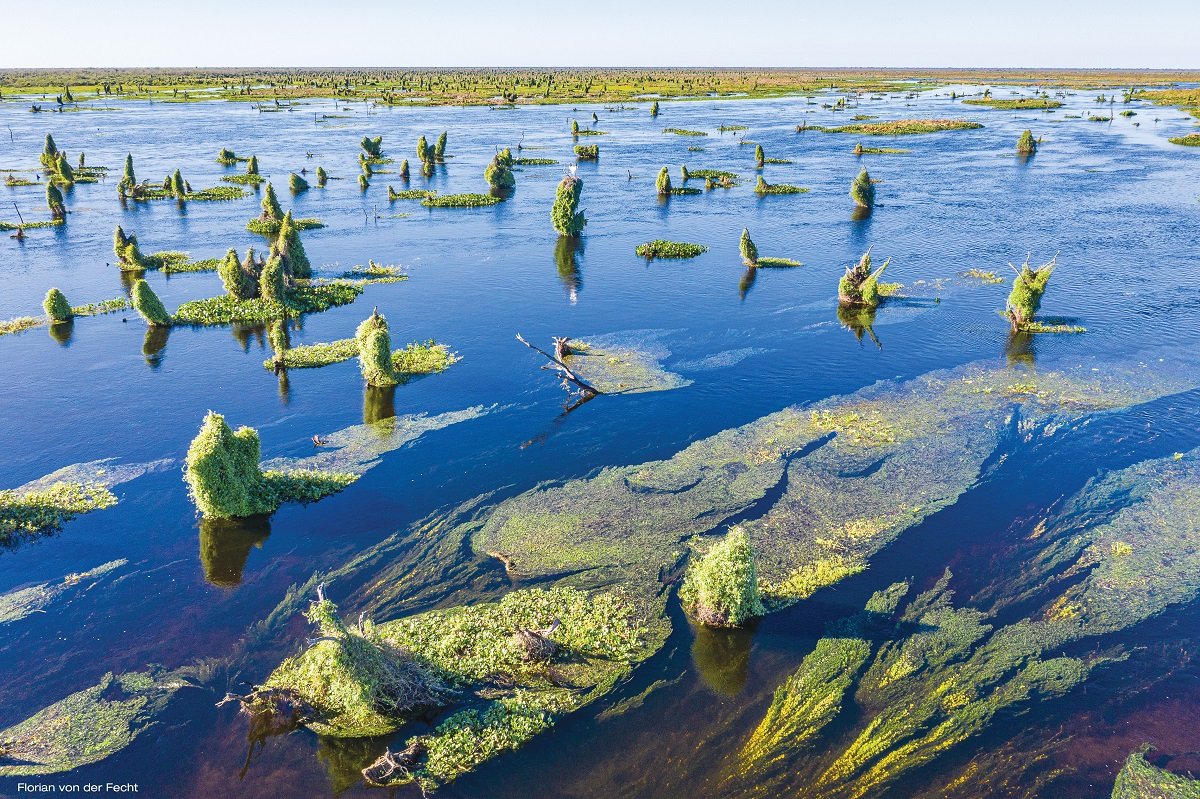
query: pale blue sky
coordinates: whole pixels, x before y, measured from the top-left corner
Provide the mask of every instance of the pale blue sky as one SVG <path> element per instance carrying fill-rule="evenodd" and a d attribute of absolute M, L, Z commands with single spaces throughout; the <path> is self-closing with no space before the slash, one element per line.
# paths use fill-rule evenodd
<path fill-rule="evenodd" d="M 1132 3 L 1103 0 L 1012 0 L 986 3 L 969 0 L 829 0 L 819 3 L 777 0 L 667 0 L 599 0 L 567 2 L 448 0 L 405 2 L 382 0 L 283 0 L 0 0 L 5 33 L 0 41 L 0 67 L 149 66 L 455 66 L 582 65 L 617 66 L 986 66 L 1200 68 L 1200 0 L 1148 0 Z"/>

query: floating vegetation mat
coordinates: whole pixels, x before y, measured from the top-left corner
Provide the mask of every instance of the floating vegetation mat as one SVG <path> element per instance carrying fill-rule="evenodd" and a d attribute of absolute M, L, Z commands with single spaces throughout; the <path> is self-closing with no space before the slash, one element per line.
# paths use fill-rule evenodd
<path fill-rule="evenodd" d="M 248 231 L 267 236 L 274 236 L 279 230 L 282 220 L 256 218 L 249 221 L 246 227 Z M 293 220 L 296 229 L 301 230 L 316 229 L 326 227 L 318 218 L 299 218 Z"/>
<path fill-rule="evenodd" d="M 163 466 L 163 461 L 140 464 L 117 464 L 110 459 L 70 465 L 15 489 L 0 490 L 0 543 L 6 543 L 18 537 L 52 533 L 60 530 L 63 524 L 80 514 L 111 507 L 118 501 L 109 489 Z"/>
<path fill-rule="evenodd" d="M 110 672 L 96 685 L 73 694 L 47 707 L 28 719 L 0 733 L 0 777 L 42 775 L 66 771 L 97 762 L 125 748 L 137 737 L 155 724 L 155 717 L 166 705 L 174 693 L 189 683 L 168 672 L 137 672 L 115 676 Z"/>
<path fill-rule="evenodd" d="M 1200 782 L 1153 766 L 1146 760 L 1144 752 L 1135 752 L 1129 756 L 1118 775 L 1110 799 L 1200 799 Z"/>
<path fill-rule="evenodd" d="M 1026 109 L 1047 110 L 1059 108 L 1063 106 L 1062 102 L 1055 100 L 1035 97 L 1034 98 L 998 99 L 991 98 L 973 99 L 963 99 L 963 103 L 969 105 L 984 106 L 997 109 L 1010 110 L 1022 110 Z"/>
<path fill-rule="evenodd" d="M 559 163 L 557 160 L 546 158 L 513 158 L 513 164 L 517 166 L 555 165 Z"/>
<path fill-rule="evenodd" d="M 679 259 L 685 259 L 697 257 L 707 251 L 707 246 L 692 243 L 661 240 L 656 240 L 636 246 L 635 255 L 651 260 L 658 258 Z"/>
<path fill-rule="evenodd" d="M 1200 591 L 1200 553 L 1192 533 L 1200 523 L 1200 451 L 1186 455 L 1145 462 L 1093 480 L 1052 518 L 1039 523 L 1019 545 L 1017 567 L 976 593 L 972 603 L 958 603 L 949 588 L 949 572 L 930 590 L 913 598 L 893 620 L 881 619 L 878 606 L 867 630 L 862 615 L 836 624 L 778 691 L 766 716 L 744 746 L 733 769 L 747 796 L 769 793 L 775 779 L 807 775 L 808 795 L 822 799 L 856 798 L 878 794 L 904 776 L 986 730 L 998 716 L 1019 713 L 1033 703 L 1059 697 L 1087 680 L 1093 671 L 1122 661 L 1129 655 L 1106 639 L 1174 607 L 1192 602 Z M 1144 760 L 1129 762 L 1113 796 L 1185 796 L 1197 794 L 1154 793 L 1155 786 L 1196 788 L 1196 784 L 1150 767 Z M 863 714 L 851 731 L 817 750 L 805 748 L 815 739 L 814 721 L 825 727 L 851 699 Z M 994 622 L 998 610 L 1020 608 L 1028 614 L 1001 626 Z M 882 641 L 872 655 L 870 641 Z"/>
<path fill-rule="evenodd" d="M 406 382 L 413 377 L 441 372 L 457 361 L 458 357 L 445 345 L 430 340 L 424 343 L 410 343 L 405 348 L 394 351 L 392 357 L 397 374 Z M 317 368 L 345 361 L 359 356 L 357 339 L 351 338 L 332 342 L 298 346 L 287 349 L 283 354 L 281 365 L 285 368 Z M 266 359 L 263 364 L 265 368 L 273 370 L 278 365 L 274 359 Z"/>
<path fill-rule="evenodd" d="M 34 613 L 42 612 L 60 598 L 71 593 L 82 593 L 87 591 L 101 579 L 127 564 L 125 558 L 106 563 L 84 572 L 67 574 L 59 580 L 44 582 L 11 591 L 0 596 L 0 625 L 7 624 L 24 618 Z"/>
<path fill-rule="evenodd" d="M 442 195 L 428 195 L 420 202 L 423 206 L 433 208 L 471 208 L 495 205 L 503 201 L 503 197 L 488 194 L 470 193 Z"/>
<path fill-rule="evenodd" d="M 1174 144 L 1188 146 L 1200 146 L 1200 133 L 1193 133 L 1178 137 L 1173 137 L 1168 139 L 1169 142 Z"/>
<path fill-rule="evenodd" d="M 261 463 L 263 471 L 305 471 L 347 473 L 361 475 L 378 463 L 381 456 L 409 444 L 427 433 L 484 416 L 491 409 L 481 406 L 475 406 L 462 410 L 433 415 L 415 414 L 396 416 L 376 422 L 348 427 L 324 437 L 324 444 L 316 455 L 298 458 L 276 458 Z"/>
<path fill-rule="evenodd" d="M 181 305 L 173 317 L 175 324 L 212 325 L 228 324 L 236 322 L 263 323 L 285 317 L 295 317 L 303 314 L 321 312 L 333 307 L 351 303 L 362 293 L 364 281 L 335 280 L 322 283 L 304 283 L 289 291 L 287 298 L 282 304 L 258 298 L 241 300 L 225 295 L 186 302 Z"/>
<path fill-rule="evenodd" d="M 703 131 L 675 128 L 664 128 L 662 133 L 691 137 L 700 137 L 709 135 Z"/>
<path fill-rule="evenodd" d="M 664 369 L 659 362 L 670 353 L 658 340 L 658 335 L 651 331 L 625 333 L 595 336 L 571 341 L 572 354 L 566 357 L 566 362 L 580 377 L 603 393 L 612 394 L 624 394 L 671 390 L 689 385 L 690 381 Z"/>
<path fill-rule="evenodd" d="M 983 128 L 982 124 L 964 120 L 942 119 L 912 119 L 852 124 L 836 127 L 816 128 L 828 133 L 849 133 L 865 135 L 910 135 Z"/>

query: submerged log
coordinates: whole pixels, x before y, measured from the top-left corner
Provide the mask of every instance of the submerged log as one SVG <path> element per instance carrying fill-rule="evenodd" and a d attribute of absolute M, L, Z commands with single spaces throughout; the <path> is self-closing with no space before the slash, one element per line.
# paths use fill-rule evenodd
<path fill-rule="evenodd" d="M 379 787 L 386 787 L 397 782 L 406 781 L 411 778 L 412 771 L 420 757 L 426 753 L 426 745 L 421 741 L 416 741 L 401 751 L 393 753 L 388 749 L 373 763 L 362 770 L 363 779 L 369 784 Z"/>
<path fill-rule="evenodd" d="M 559 649 L 559 645 L 549 637 L 561 626 L 561 621 L 556 618 L 549 627 L 541 630 L 525 629 L 519 629 L 510 636 L 509 644 L 524 662 L 546 662 L 552 659 Z"/>

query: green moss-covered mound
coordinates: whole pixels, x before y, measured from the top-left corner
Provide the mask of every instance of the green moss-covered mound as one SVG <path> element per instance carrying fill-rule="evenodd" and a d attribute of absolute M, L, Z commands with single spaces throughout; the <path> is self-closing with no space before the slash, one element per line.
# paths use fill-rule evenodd
<path fill-rule="evenodd" d="M 635 255 L 651 260 L 658 258 L 679 259 L 684 259 L 697 257 L 707 251 L 707 246 L 692 243 L 661 240 L 657 240 L 638 245 L 635 249 Z"/>
<path fill-rule="evenodd" d="M 879 279 L 890 264 L 890 259 L 877 268 L 873 268 L 869 250 L 857 263 L 847 268 L 838 285 L 839 305 L 847 307 L 875 308 L 881 303 L 882 295 Z"/>
<path fill-rule="evenodd" d="M 702 624 L 712 627 L 738 627 L 766 612 L 760 597 L 753 551 L 748 537 L 742 528 L 734 528 L 721 540 L 715 544 L 695 563 L 690 566 L 680 589 L 680 599 L 688 613 Z"/>

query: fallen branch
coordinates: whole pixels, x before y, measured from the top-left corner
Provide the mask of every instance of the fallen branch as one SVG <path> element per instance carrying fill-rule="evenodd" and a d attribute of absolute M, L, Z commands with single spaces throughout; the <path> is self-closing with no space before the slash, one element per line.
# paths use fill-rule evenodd
<path fill-rule="evenodd" d="M 570 391 L 568 383 L 577 386 L 584 400 L 589 399 L 602 393 L 578 376 L 564 361 L 565 357 L 571 353 L 568 343 L 569 339 L 565 337 L 554 337 L 555 354 L 553 355 L 532 344 L 517 333 L 515 338 L 523 344 L 546 358 L 553 363 L 558 374 L 562 380 L 564 389 Z"/>

